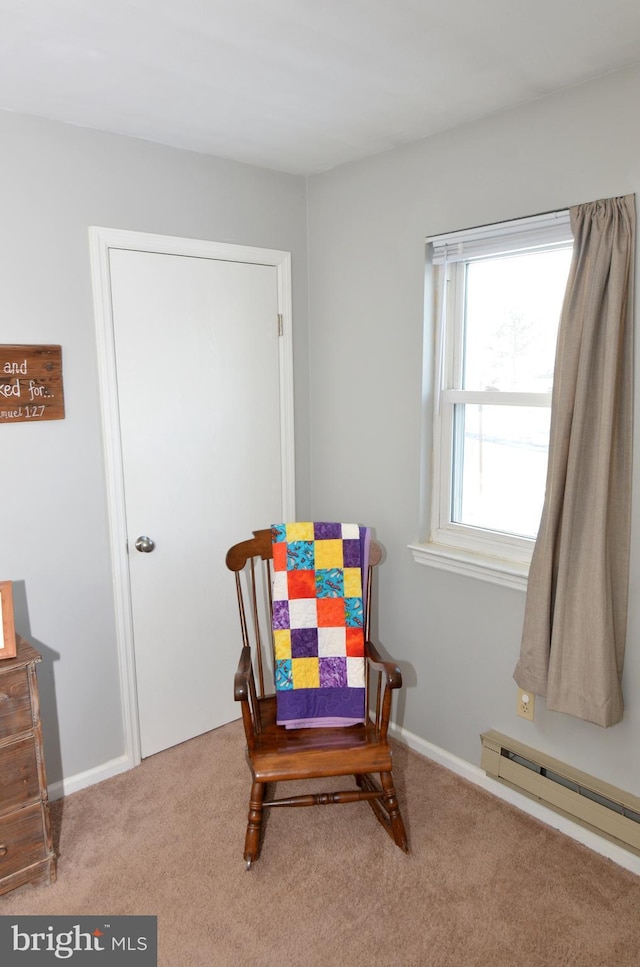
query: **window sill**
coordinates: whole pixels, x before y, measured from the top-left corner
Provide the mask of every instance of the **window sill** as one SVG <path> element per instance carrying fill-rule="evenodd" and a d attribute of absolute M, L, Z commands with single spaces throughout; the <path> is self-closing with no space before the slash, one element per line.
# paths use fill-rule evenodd
<path fill-rule="evenodd" d="M 526 591 L 529 567 L 528 563 L 514 562 L 467 550 L 460 550 L 440 543 L 408 544 L 416 563 L 517 590 Z"/>

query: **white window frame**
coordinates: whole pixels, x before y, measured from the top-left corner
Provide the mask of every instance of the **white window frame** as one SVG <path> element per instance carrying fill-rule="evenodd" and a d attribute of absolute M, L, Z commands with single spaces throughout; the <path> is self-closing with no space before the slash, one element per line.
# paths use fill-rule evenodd
<path fill-rule="evenodd" d="M 435 295 L 433 302 L 433 319 L 427 319 L 427 331 L 435 330 L 435 370 L 433 378 L 433 445 L 430 476 L 431 500 L 429 520 L 423 523 L 423 531 L 429 535 L 423 543 L 410 545 L 415 560 L 419 563 L 521 590 L 525 589 L 535 540 L 469 526 L 452 521 L 454 449 L 454 410 L 456 404 L 477 404 L 539 406 L 551 407 L 551 393 L 535 393 L 476 391 L 462 389 L 462 331 L 465 267 L 469 262 L 484 258 L 533 251 L 547 251 L 564 247 L 573 242 L 568 210 L 427 238 L 427 258 L 434 271 Z M 433 343 L 425 337 L 425 354 Z M 429 360 L 425 359 L 425 373 L 430 369 Z"/>

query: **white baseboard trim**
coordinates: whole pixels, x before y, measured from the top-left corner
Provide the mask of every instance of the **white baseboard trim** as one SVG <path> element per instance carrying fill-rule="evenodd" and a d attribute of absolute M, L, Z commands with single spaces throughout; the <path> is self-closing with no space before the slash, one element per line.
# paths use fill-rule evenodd
<path fill-rule="evenodd" d="M 392 723 L 389 728 L 390 735 L 410 748 L 460 776 L 481 787 L 496 797 L 506 801 L 550 826 L 556 829 L 635 874 L 640 875 L 640 856 L 632 853 L 540 803 L 489 777 L 482 769 L 427 741 L 407 730 Z"/>
<path fill-rule="evenodd" d="M 133 763 L 128 756 L 124 755 L 108 761 L 91 769 L 48 785 L 49 800 L 53 801 L 105 780 L 128 770 L 133 767 Z"/>

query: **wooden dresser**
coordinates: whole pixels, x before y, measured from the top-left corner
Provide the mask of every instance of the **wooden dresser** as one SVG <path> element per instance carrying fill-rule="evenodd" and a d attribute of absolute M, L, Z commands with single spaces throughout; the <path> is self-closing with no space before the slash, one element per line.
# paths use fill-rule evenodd
<path fill-rule="evenodd" d="M 0 661 L 0 895 L 29 882 L 54 882 L 56 875 L 56 858 L 53 850 L 39 708 L 39 697 L 36 667 L 42 656 L 30 645 L 16 634 L 17 653 L 15 658 Z"/>

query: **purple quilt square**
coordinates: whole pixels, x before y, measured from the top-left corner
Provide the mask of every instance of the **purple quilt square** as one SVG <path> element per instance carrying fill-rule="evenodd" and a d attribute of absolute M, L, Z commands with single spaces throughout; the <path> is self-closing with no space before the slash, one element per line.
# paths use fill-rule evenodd
<path fill-rule="evenodd" d="M 273 601 L 273 630 L 289 629 L 290 625 L 289 606 L 288 601 Z"/>
<path fill-rule="evenodd" d="M 297 658 L 318 657 L 318 633 L 316 628 L 299 628 L 291 630 L 291 650 L 292 658 Z"/>
<path fill-rule="evenodd" d="M 319 663 L 320 687 L 342 687 L 347 685 L 347 675 L 346 658 L 338 657 L 330 657 L 328 658 L 320 658 Z"/>
<path fill-rule="evenodd" d="M 361 562 L 360 541 L 356 539 L 346 539 L 343 543 L 343 551 L 344 567 L 361 567 Z"/>
<path fill-rule="evenodd" d="M 314 524 L 314 537 L 316 540 L 327 539 L 340 539 L 342 535 L 341 527 L 341 523 L 334 523 L 320 522 Z"/>

